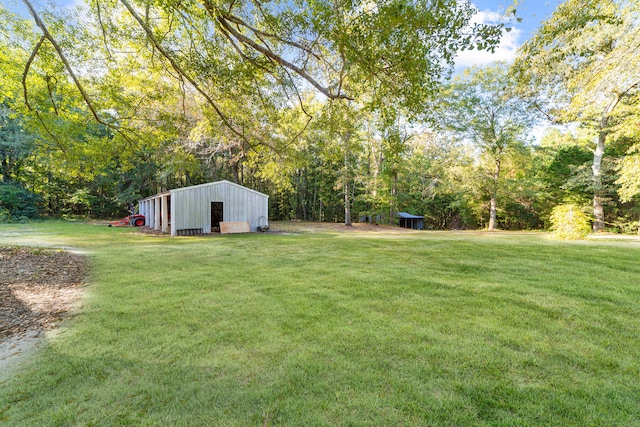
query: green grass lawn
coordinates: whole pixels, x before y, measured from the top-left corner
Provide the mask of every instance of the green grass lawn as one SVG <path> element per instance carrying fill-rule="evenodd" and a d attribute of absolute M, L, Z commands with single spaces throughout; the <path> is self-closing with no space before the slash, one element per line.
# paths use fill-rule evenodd
<path fill-rule="evenodd" d="M 0 234 L 29 243 L 45 242 L 87 250 L 93 266 L 88 296 L 81 311 L 17 377 L 0 385 L 0 421 L 12 425 L 209 425 L 215 426 L 406 425 L 640 425 L 640 242 L 558 242 L 540 234 L 422 232 L 393 234 L 335 233 L 245 235 L 175 238 L 138 235 L 124 229 L 55 222 L 31 225 L 0 225 Z"/>

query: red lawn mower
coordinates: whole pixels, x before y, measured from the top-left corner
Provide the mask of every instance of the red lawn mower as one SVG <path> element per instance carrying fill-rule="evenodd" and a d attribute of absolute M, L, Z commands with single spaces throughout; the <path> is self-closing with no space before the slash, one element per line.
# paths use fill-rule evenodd
<path fill-rule="evenodd" d="M 145 216 L 142 214 L 134 214 L 126 217 L 120 220 L 116 221 L 110 222 L 108 226 L 110 227 L 115 226 L 135 226 L 137 227 L 145 225 Z"/>

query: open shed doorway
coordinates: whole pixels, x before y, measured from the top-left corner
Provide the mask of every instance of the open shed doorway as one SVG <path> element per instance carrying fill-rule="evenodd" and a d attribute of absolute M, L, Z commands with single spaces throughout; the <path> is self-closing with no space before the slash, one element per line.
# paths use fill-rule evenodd
<path fill-rule="evenodd" d="M 220 232 L 220 222 L 224 222 L 223 211 L 223 202 L 211 202 L 211 232 Z"/>

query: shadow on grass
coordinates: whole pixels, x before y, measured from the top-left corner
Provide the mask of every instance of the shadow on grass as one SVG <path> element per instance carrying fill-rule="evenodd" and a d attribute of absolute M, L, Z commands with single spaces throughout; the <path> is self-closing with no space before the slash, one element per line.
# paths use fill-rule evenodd
<path fill-rule="evenodd" d="M 26 331 L 34 326 L 33 319 L 37 317 L 36 315 L 26 304 L 16 297 L 14 292 L 7 283 L 0 282 L 0 341 L 7 339 L 13 335 Z"/>

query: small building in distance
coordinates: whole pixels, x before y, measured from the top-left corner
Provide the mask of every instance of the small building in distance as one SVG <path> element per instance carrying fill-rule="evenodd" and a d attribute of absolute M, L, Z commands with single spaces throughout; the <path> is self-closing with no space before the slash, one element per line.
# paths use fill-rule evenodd
<path fill-rule="evenodd" d="M 414 215 L 404 212 L 398 212 L 397 216 L 399 219 L 399 226 L 405 228 L 409 228 L 419 230 L 424 230 L 424 216 L 420 216 Z"/>
<path fill-rule="evenodd" d="M 248 223 L 250 231 L 255 232 L 260 228 L 268 226 L 268 196 L 262 193 L 228 181 L 225 180 L 181 188 L 158 194 L 138 201 L 140 213 L 145 215 L 145 225 L 173 236 L 182 235 L 207 233 L 220 231 L 220 222 Z"/>

